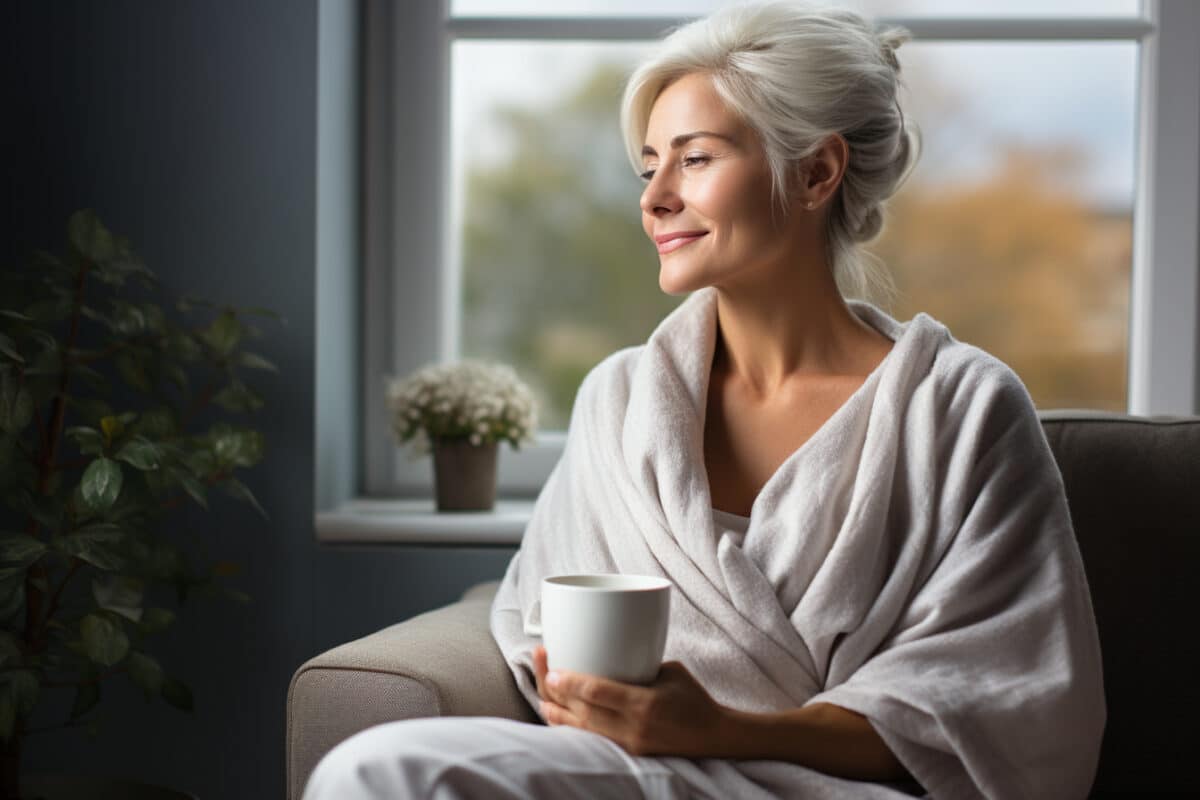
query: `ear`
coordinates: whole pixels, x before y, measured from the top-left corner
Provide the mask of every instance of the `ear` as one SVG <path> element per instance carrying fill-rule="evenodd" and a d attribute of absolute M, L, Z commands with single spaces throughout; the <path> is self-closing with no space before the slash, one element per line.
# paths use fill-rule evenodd
<path fill-rule="evenodd" d="M 818 207 L 834 194 L 840 184 L 848 162 L 849 147 L 842 135 L 834 133 L 827 137 L 821 144 L 817 151 L 803 161 L 801 172 L 801 177 L 797 189 L 799 203 L 807 209 L 810 203 L 814 209 Z"/>

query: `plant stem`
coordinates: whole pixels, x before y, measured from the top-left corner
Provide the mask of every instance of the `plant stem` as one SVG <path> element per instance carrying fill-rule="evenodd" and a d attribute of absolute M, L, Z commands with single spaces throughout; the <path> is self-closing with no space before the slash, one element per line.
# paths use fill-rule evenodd
<path fill-rule="evenodd" d="M 67 344 L 62 353 L 62 372 L 43 440 L 44 445 L 39 459 L 38 494 L 45 495 L 53 474 L 57 447 L 61 436 L 65 418 L 66 400 L 69 379 L 68 352 L 75 347 L 82 315 L 83 293 L 89 264 L 85 259 L 81 264 L 76 281 L 74 301 Z M 42 638 L 45 625 L 41 615 L 43 594 L 34 583 L 36 578 L 45 577 L 45 569 L 38 564 L 28 570 L 26 578 L 26 611 L 25 642 L 31 646 Z M 31 532 L 35 534 L 38 528 L 36 519 L 30 519 Z"/>
<path fill-rule="evenodd" d="M 45 617 L 39 627 L 39 634 L 38 641 L 30 643 L 36 652 L 40 652 L 45 649 L 46 631 L 46 625 L 53 617 L 58 608 L 62 593 L 65 587 L 84 562 L 76 557 L 72 557 L 71 565 L 51 596 Z"/>

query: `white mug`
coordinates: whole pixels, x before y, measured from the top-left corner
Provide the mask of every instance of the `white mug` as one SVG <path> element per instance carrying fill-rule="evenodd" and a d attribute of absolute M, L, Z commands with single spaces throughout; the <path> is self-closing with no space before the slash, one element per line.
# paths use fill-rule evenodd
<path fill-rule="evenodd" d="M 562 669 L 600 676 L 628 683 L 647 684 L 656 678 L 662 661 L 668 630 L 671 581 L 662 577 L 618 574 L 583 574 L 546 577 L 541 583 L 541 624 L 532 623 L 525 625 L 527 634 L 543 637 L 550 669 Z"/>

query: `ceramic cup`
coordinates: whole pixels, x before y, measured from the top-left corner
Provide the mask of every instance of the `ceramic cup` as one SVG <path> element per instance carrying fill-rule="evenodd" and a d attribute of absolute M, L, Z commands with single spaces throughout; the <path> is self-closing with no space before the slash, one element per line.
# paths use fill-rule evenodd
<path fill-rule="evenodd" d="M 600 676 L 628 683 L 647 684 L 655 679 L 662 661 L 668 630 L 671 581 L 660 577 L 618 574 L 582 574 L 546 577 L 541 584 L 541 625 L 527 625 L 528 633 L 542 637 L 550 669 L 562 669 Z"/>

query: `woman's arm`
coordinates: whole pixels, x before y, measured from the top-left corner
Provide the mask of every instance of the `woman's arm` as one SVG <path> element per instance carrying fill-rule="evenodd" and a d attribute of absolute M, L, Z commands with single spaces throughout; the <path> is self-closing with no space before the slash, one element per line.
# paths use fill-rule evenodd
<path fill-rule="evenodd" d="M 911 778 L 865 716 L 835 705 L 819 703 L 778 713 L 752 713 L 723 708 L 728 721 L 722 728 L 720 757 L 739 759 L 768 759 L 788 761 L 810 767 L 824 773 L 857 780 L 891 781 Z"/>
<path fill-rule="evenodd" d="M 831 775 L 860 780 L 898 780 L 910 777 L 865 717 L 836 705 L 821 703 L 777 713 L 754 713 L 735 710 L 718 704 L 680 662 L 665 662 L 656 681 L 648 686 L 635 686 L 588 675 L 559 671 L 548 674 L 544 647 L 534 650 L 535 676 L 542 701 L 540 711 L 550 725 L 571 725 L 606 735 L 633 755 L 649 755 L 780 760 L 799 764 Z"/>

